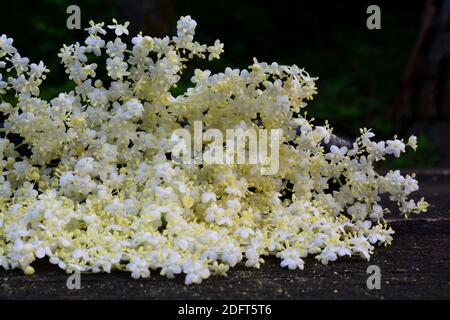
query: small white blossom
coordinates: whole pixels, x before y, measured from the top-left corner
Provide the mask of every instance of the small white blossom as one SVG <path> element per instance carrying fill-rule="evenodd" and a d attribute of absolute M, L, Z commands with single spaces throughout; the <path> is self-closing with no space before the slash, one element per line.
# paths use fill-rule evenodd
<path fill-rule="evenodd" d="M 127 71 L 128 65 L 127 63 L 123 61 L 120 57 L 116 57 L 112 59 L 110 58 L 107 59 L 107 67 L 108 74 L 111 78 L 115 80 L 117 79 L 121 79 L 125 76 L 129 75 L 129 72 Z"/>
<path fill-rule="evenodd" d="M 208 57 L 209 60 L 215 59 L 219 59 L 221 54 L 224 52 L 223 48 L 224 46 L 225 45 L 218 40 L 216 40 L 213 46 L 209 46 L 208 48 L 208 52 L 210 53 Z"/>
<path fill-rule="evenodd" d="M 288 267 L 290 270 L 294 270 L 298 268 L 298 269 L 303 270 L 304 266 L 304 262 L 301 258 L 299 253 L 296 249 L 292 248 L 288 248 L 290 249 L 285 249 L 284 251 L 277 253 L 277 257 L 282 258 L 281 267 Z"/>
<path fill-rule="evenodd" d="M 387 140 L 387 144 L 386 151 L 388 154 L 393 154 L 398 158 L 402 152 L 405 152 L 405 144 L 401 141 L 397 139 L 393 140 Z"/>
<path fill-rule="evenodd" d="M 144 278 L 148 278 L 150 275 L 149 265 L 147 261 L 144 259 L 138 256 L 134 256 L 128 264 L 126 265 L 126 269 L 132 273 L 132 277 L 135 279 Z"/>
<path fill-rule="evenodd" d="M 129 22 L 126 22 L 124 25 L 118 24 L 116 19 L 113 19 L 114 25 L 108 25 L 108 28 L 114 30 L 116 36 L 120 36 L 124 34 L 126 35 L 130 34 L 129 33 L 127 28 L 129 24 Z"/>

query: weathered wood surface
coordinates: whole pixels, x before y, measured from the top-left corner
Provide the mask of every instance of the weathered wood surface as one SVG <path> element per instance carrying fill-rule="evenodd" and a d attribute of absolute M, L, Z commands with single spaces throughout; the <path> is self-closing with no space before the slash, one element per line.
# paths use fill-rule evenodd
<path fill-rule="evenodd" d="M 417 196 L 425 196 L 431 205 L 429 213 L 404 220 L 394 214 L 389 218 L 396 233 L 392 247 L 380 247 L 369 262 L 358 259 L 342 259 L 327 266 L 322 265 L 313 259 L 307 259 L 304 271 L 290 271 L 279 267 L 279 259 L 270 259 L 258 270 L 241 267 L 230 270 L 228 277 L 211 277 L 200 285 L 184 286 L 182 276 L 170 281 L 154 272 L 149 279 L 133 280 L 128 273 L 114 271 L 111 275 L 103 274 L 81 275 L 81 290 L 69 290 L 66 286 L 67 274 L 48 263 L 40 262 L 35 264 L 36 274 L 27 277 L 20 271 L 0 271 L 0 299 L 150 299 L 340 299 L 344 298 L 359 299 L 450 298 L 450 173 L 443 171 L 423 171 L 419 176 L 421 189 Z M 368 290 L 366 284 L 367 277 L 366 268 L 373 263 L 381 268 L 382 281 L 380 290 Z"/>

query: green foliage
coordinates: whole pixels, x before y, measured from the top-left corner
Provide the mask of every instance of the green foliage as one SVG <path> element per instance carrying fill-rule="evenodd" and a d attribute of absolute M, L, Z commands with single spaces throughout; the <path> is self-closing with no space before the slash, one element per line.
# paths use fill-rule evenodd
<path fill-rule="evenodd" d="M 190 84 L 190 78 L 195 67 L 208 68 L 215 72 L 223 70 L 226 66 L 245 67 L 252 63 L 252 58 L 256 57 L 260 61 L 278 61 L 286 65 L 295 64 L 308 70 L 312 76 L 319 76 L 318 86 L 319 92 L 307 111 L 319 121 L 328 119 L 332 125 L 349 136 L 357 135 L 359 126 L 371 127 L 380 139 L 386 139 L 397 133 L 393 119 L 389 117 L 388 110 L 399 87 L 401 78 L 418 32 L 419 14 L 422 4 L 410 4 L 407 8 L 388 2 L 382 4 L 382 30 L 369 30 L 365 27 L 367 2 L 341 3 L 299 1 L 294 4 L 270 1 L 252 2 L 222 0 L 208 1 L 171 0 L 174 17 L 189 14 L 198 21 L 197 35 L 200 42 L 213 43 L 217 36 L 225 45 L 225 53 L 220 60 L 207 63 L 199 62 L 190 66 L 178 87 L 173 90 L 174 95 L 182 93 Z M 69 0 L 42 0 L 32 6 L 25 0 L 3 2 L 0 6 L 1 12 L 8 12 L 0 22 L 0 31 L 14 38 L 18 49 L 34 61 L 44 60 L 51 71 L 46 82 L 42 87 L 44 99 L 52 97 L 58 92 L 71 90 L 72 85 L 65 76 L 57 54 L 63 43 L 71 43 L 75 40 L 82 41 L 84 34 L 80 31 L 66 29 L 66 7 L 74 3 Z M 77 2 L 82 12 L 82 25 L 86 26 L 89 20 L 109 21 L 114 17 L 121 17 L 115 1 L 102 0 L 96 1 L 82 0 Z M 426 136 L 419 137 L 419 148 L 408 165 L 429 166 L 436 155 Z M 407 164 L 406 156 L 399 165 Z"/>

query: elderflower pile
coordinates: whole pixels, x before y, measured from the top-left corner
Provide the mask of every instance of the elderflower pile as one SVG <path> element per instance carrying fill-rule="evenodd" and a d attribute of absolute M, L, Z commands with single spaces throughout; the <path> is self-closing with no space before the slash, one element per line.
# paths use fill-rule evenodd
<path fill-rule="evenodd" d="M 272 255 L 280 258 L 282 267 L 303 269 L 305 256 L 313 256 L 325 264 L 342 256 L 360 256 L 368 260 L 376 245 L 391 243 L 393 231 L 382 217 L 389 211 L 379 204 L 381 195 L 386 193 L 404 215 L 426 211 L 428 204 L 422 199 L 416 202 L 407 197 L 419 187 L 414 177 L 393 170 L 383 176 L 374 171 L 374 165 L 389 155 L 399 157 L 406 147 L 416 149 L 416 138 L 375 141 L 373 132 L 364 128 L 352 147 L 332 146 L 327 152 L 323 146 L 333 138 L 332 128 L 326 122 L 324 126 L 314 125 L 303 110 L 316 92 L 315 80 L 299 67 L 255 62 L 245 70 L 226 68 L 223 73 L 212 74 L 209 70 L 195 70 L 191 88 L 177 97 L 171 94 L 189 60 L 196 58 L 218 59 L 223 51 L 223 44 L 218 41 L 209 46 L 194 41 L 196 22 L 188 16 L 179 18 L 176 36 L 159 38 L 137 34 L 130 43 L 123 42 L 129 33 L 127 25 L 90 22 L 84 44 L 65 45 L 58 54 L 75 88 L 48 101 L 39 97 L 39 88 L 49 71 L 42 62 L 36 64 L 21 56 L 13 45 L 13 40 L 2 34 L 0 40 L 0 116 L 4 119 L 0 134 L 0 265 L 5 269 L 20 268 L 27 274 L 33 274 L 32 262 L 47 256 L 50 262 L 69 272 L 110 272 L 115 269 L 129 271 L 133 278 L 149 277 L 152 269 L 169 278 L 185 273 L 185 284 L 199 283 L 213 274 L 224 274 L 239 263 L 249 267 L 259 267 L 264 257 Z M 193 121 L 202 121 L 203 129 L 253 128 L 282 129 L 279 171 L 274 175 L 261 175 L 259 165 L 193 165 L 176 162 L 169 157 L 174 144 L 170 134 L 178 128 L 190 128 Z M 21 145 L 14 145 L 12 137 L 20 137 Z M 101 68 L 93 61 L 104 61 L 106 66 Z"/>

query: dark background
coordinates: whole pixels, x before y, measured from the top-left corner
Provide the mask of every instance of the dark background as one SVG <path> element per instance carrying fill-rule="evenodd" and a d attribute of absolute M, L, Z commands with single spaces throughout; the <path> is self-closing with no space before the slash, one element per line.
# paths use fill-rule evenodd
<path fill-rule="evenodd" d="M 84 40 L 86 32 L 66 29 L 66 9 L 71 3 L 81 6 L 82 24 L 85 28 L 90 20 L 110 22 L 113 17 L 131 22 L 131 34 L 141 31 L 152 36 L 174 35 L 177 17 L 189 14 L 198 22 L 197 35 L 198 42 L 211 44 L 217 38 L 226 44 L 221 61 L 193 61 L 175 95 L 188 87 L 193 67 L 208 68 L 215 72 L 223 70 L 226 66 L 243 68 L 251 64 L 254 56 L 260 61 L 294 64 L 305 68 L 312 76 L 319 76 L 318 93 L 307 109 L 320 121 L 328 119 L 341 135 L 356 136 L 359 127 L 373 128 L 380 140 L 397 134 L 406 137 L 413 131 L 419 138 L 419 149 L 386 166 L 450 168 L 449 134 L 450 130 L 450 0 L 418 1 L 347 1 L 298 0 L 294 2 L 213 0 L 207 1 L 149 0 L 74 1 L 70 0 L 0 0 L 0 35 L 4 33 L 13 38 L 21 54 L 36 62 L 43 60 L 51 70 L 47 81 L 41 86 L 43 97 L 49 100 L 61 91 L 70 91 L 73 85 L 67 79 L 56 53 L 62 45 Z M 450 202 L 449 170 L 418 170 L 421 189 L 416 199 L 423 196 L 432 204 L 426 217 L 413 215 L 410 219 L 398 219 L 396 215 L 388 219 L 397 233 L 391 248 L 377 250 L 369 263 L 382 267 L 382 290 L 367 290 L 366 284 L 368 263 L 357 259 L 343 259 L 325 267 L 315 260 L 302 272 L 287 272 L 278 267 L 280 262 L 270 257 L 260 270 L 237 267 L 227 278 L 212 277 L 199 286 L 184 286 L 182 276 L 170 281 L 153 273 L 149 279 L 133 280 L 125 273 L 83 275 L 82 290 L 66 290 L 67 275 L 48 262 L 40 261 L 35 275 L 26 278 L 20 270 L 0 272 L 0 299 L 93 299 L 113 298 L 118 299 L 291 299 L 295 298 L 318 299 L 412 299 L 449 298 L 450 273 L 449 262 L 450 221 L 448 217 Z M 368 4 L 378 4 L 381 9 L 381 30 L 367 30 L 366 25 Z"/>
<path fill-rule="evenodd" d="M 328 119 L 338 134 L 355 138 L 360 127 L 373 128 L 379 139 L 386 139 L 396 134 L 406 138 L 412 132 L 420 138 L 417 152 L 410 152 L 400 159 L 387 161 L 386 166 L 415 167 L 450 167 L 449 139 L 450 121 L 450 1 L 305 1 L 238 1 L 224 0 L 202 1 L 162 0 L 101 0 L 95 1 L 49 0 L 33 1 L 19 0 L 9 1 L 1 0 L 0 34 L 11 36 L 20 53 L 36 62 L 43 60 L 51 71 L 42 88 L 42 97 L 49 99 L 61 91 L 70 91 L 73 85 L 66 77 L 57 55 L 62 45 L 84 40 L 86 32 L 66 29 L 66 8 L 72 4 L 80 5 L 82 29 L 88 25 L 89 20 L 110 22 L 114 16 L 121 22 L 130 21 L 130 36 L 140 31 L 153 36 L 174 35 L 178 16 L 189 14 L 198 22 L 196 39 L 201 43 L 211 44 L 218 38 L 225 44 L 225 52 L 219 61 L 194 61 L 188 69 L 175 93 L 179 93 L 187 89 L 193 68 L 207 68 L 215 72 L 222 71 L 225 67 L 244 68 L 251 64 L 254 56 L 260 61 L 294 64 L 304 68 L 313 76 L 318 76 L 318 93 L 307 109 L 319 122 Z M 375 3 L 381 7 L 381 30 L 370 30 L 366 28 L 367 6 Z"/>

